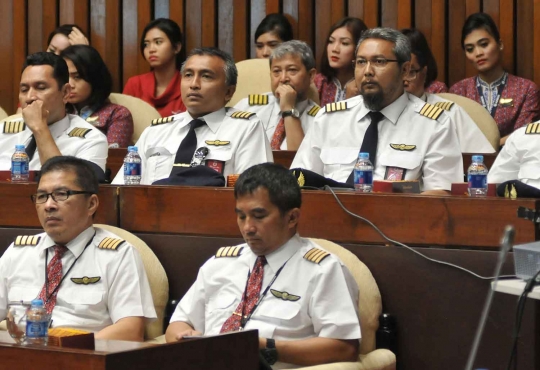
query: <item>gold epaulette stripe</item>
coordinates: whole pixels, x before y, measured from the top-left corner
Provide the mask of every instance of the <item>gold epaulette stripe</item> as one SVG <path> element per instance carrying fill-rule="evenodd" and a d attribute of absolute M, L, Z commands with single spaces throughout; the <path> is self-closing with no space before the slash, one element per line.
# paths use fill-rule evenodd
<path fill-rule="evenodd" d="M 428 103 L 425 103 L 423 107 L 420 111 L 419 113 L 424 116 L 434 120 L 437 120 L 442 113 L 443 111 L 442 109 Z"/>
<path fill-rule="evenodd" d="M 345 101 L 341 101 L 339 102 L 329 103 L 325 105 L 325 110 L 327 113 L 339 111 L 348 109 L 347 108 L 347 102 Z"/>
<path fill-rule="evenodd" d="M 169 117 L 165 117 L 154 119 L 151 122 L 151 126 L 156 126 L 162 124 L 171 122 L 174 120 L 174 116 L 167 116 Z"/>
<path fill-rule="evenodd" d="M 86 134 L 92 130 L 93 129 L 86 128 L 82 128 L 79 127 L 75 128 L 68 133 L 68 136 L 72 137 L 76 137 L 85 138 Z"/>
<path fill-rule="evenodd" d="M 254 115 L 256 114 L 252 112 L 241 111 L 237 111 L 237 112 L 232 113 L 231 117 L 233 118 L 237 118 L 248 119 Z"/>
<path fill-rule="evenodd" d="M 14 242 L 15 247 L 16 246 L 36 246 L 39 242 L 41 238 L 40 236 L 36 235 L 19 235 L 21 236 L 17 236 Z"/>
<path fill-rule="evenodd" d="M 249 96 L 248 94 L 248 99 L 249 105 L 267 105 L 268 103 L 268 95 L 256 94 L 250 94 Z"/>
<path fill-rule="evenodd" d="M 525 133 L 528 134 L 540 134 L 540 122 L 535 122 L 537 123 L 530 123 L 526 126 L 526 130 Z"/>
<path fill-rule="evenodd" d="M 325 251 L 317 248 L 313 248 L 307 252 L 304 256 L 303 258 L 311 262 L 313 262 L 319 264 L 323 260 L 331 254 Z"/>
<path fill-rule="evenodd" d="M 102 240 L 98 246 L 98 248 L 103 249 L 116 250 L 121 244 L 125 242 L 125 240 L 116 238 L 107 237 Z"/>
<path fill-rule="evenodd" d="M 438 102 L 434 104 L 435 106 L 447 111 L 451 110 L 450 109 L 454 104 L 454 102 L 446 101 L 448 102 Z"/>
<path fill-rule="evenodd" d="M 308 115 L 312 116 L 316 116 L 316 115 L 319 111 L 322 108 L 318 105 L 314 105 L 308 112 Z"/>
<path fill-rule="evenodd" d="M 18 133 L 24 131 L 26 127 L 24 121 L 4 121 L 3 133 L 13 134 L 14 133 Z"/>
<path fill-rule="evenodd" d="M 216 258 L 227 257 L 235 257 L 239 256 L 244 247 L 234 246 L 235 247 L 229 246 L 227 247 L 222 247 L 216 252 L 215 256 Z"/>

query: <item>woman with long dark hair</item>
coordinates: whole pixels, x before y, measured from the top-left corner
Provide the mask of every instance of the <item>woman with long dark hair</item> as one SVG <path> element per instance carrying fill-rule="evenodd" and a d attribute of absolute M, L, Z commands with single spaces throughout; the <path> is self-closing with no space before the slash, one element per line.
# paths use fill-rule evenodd
<path fill-rule="evenodd" d="M 179 70 L 185 58 L 185 53 L 183 47 L 183 36 L 180 28 L 177 23 L 169 19 L 159 18 L 150 22 L 143 31 L 140 42 L 140 49 L 141 53 L 152 69 L 150 72 L 129 78 L 122 93 L 140 98 L 155 107 L 163 117 L 168 116 L 187 110 L 181 98 L 180 85 L 181 78 Z"/>

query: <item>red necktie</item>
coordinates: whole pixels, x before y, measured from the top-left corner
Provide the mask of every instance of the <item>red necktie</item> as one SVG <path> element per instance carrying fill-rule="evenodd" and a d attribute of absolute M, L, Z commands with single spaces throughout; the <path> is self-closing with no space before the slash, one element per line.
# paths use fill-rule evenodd
<path fill-rule="evenodd" d="M 59 245 L 54 245 L 55 254 L 47 266 L 47 271 L 48 285 L 46 281 L 38 297 L 38 298 L 43 300 L 44 304 L 48 314 L 51 314 L 55 306 L 58 290 L 57 288 L 62 278 L 62 263 L 61 259 L 65 252 L 68 250 L 67 247 Z M 46 297 L 46 294 L 49 294 L 49 297 Z"/>
<path fill-rule="evenodd" d="M 264 266 L 267 262 L 265 256 L 259 256 L 251 273 L 247 284 L 247 288 L 240 303 L 233 314 L 226 320 L 221 329 L 220 333 L 225 333 L 239 330 L 241 326 L 242 315 L 248 316 L 250 314 L 259 298 L 261 290 L 264 270 Z"/>
<path fill-rule="evenodd" d="M 271 141 L 271 149 L 274 150 L 280 150 L 281 145 L 283 142 L 286 136 L 284 123 L 284 118 L 281 118 L 276 128 Z"/>

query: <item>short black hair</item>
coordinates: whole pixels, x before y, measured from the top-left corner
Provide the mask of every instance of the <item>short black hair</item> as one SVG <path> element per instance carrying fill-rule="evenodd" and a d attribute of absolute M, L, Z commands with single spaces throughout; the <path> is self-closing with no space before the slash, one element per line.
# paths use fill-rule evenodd
<path fill-rule="evenodd" d="M 271 203 L 277 207 L 280 211 L 283 214 L 292 209 L 301 207 L 301 191 L 297 180 L 291 172 L 281 165 L 269 162 L 252 166 L 241 174 L 235 183 L 234 192 L 235 199 L 248 194 L 251 194 L 260 188 L 267 189 Z"/>
<path fill-rule="evenodd" d="M 180 26 L 174 21 L 170 19 L 164 18 L 157 18 L 147 24 L 142 33 L 140 41 L 140 50 L 143 57 L 144 57 L 145 41 L 146 35 L 151 29 L 156 28 L 165 33 L 174 48 L 178 44 L 180 44 L 181 48 L 180 52 L 176 54 L 176 68 L 179 69 L 185 60 L 185 55 L 184 38 Z"/>
<path fill-rule="evenodd" d="M 437 79 L 438 73 L 437 63 L 435 59 L 424 35 L 420 30 L 413 28 L 408 28 L 401 31 L 409 40 L 411 45 L 411 53 L 417 57 L 421 69 L 427 66 L 427 72 L 424 87 L 428 86 Z"/>
<path fill-rule="evenodd" d="M 329 80 L 330 80 L 336 76 L 336 72 L 329 64 L 327 47 L 330 38 L 333 32 L 337 29 L 344 27 L 351 33 L 353 39 L 352 41 L 356 51 L 358 43 L 363 32 L 369 28 L 366 25 L 361 19 L 354 17 L 345 17 L 340 20 L 332 25 L 328 33 L 322 55 L 320 72 Z M 351 70 L 354 70 L 352 59 L 350 65 Z M 353 60 L 355 57 L 353 55 Z"/>
<path fill-rule="evenodd" d="M 276 13 L 271 13 L 266 16 L 261 22 L 256 29 L 254 37 L 255 41 L 262 35 L 269 32 L 276 33 L 283 43 L 284 42 L 289 41 L 293 39 L 293 32 L 292 27 L 287 17 L 282 14 Z"/>
<path fill-rule="evenodd" d="M 484 29 L 494 38 L 497 43 L 500 43 L 500 34 L 498 29 L 494 21 L 491 16 L 486 13 L 474 13 L 469 16 L 466 20 L 462 30 L 461 43 L 463 50 L 465 46 L 465 39 L 469 34 L 478 29 Z"/>
<path fill-rule="evenodd" d="M 194 48 L 187 57 L 186 62 L 193 56 L 214 56 L 219 58 L 223 60 L 224 64 L 224 70 L 226 78 L 225 82 L 227 86 L 234 86 L 237 84 L 238 72 L 235 62 L 231 55 L 224 51 L 218 48 L 214 47 L 201 47 L 199 48 Z M 183 73 L 186 63 L 184 62 L 181 67 L 181 73 Z"/>
<path fill-rule="evenodd" d="M 75 66 L 80 77 L 91 85 L 92 89 L 91 94 L 89 98 L 88 105 L 96 110 L 105 104 L 112 90 L 112 76 L 105 63 L 97 50 L 89 45 L 72 45 L 61 52 L 60 56 L 70 60 Z"/>
<path fill-rule="evenodd" d="M 76 183 L 82 190 L 98 194 L 99 188 L 98 179 L 91 163 L 86 160 L 72 156 L 56 156 L 47 160 L 42 167 L 40 175 L 42 179 L 46 173 L 58 171 L 73 172 L 76 174 Z"/>
<path fill-rule="evenodd" d="M 74 24 L 63 24 L 58 27 L 50 33 L 48 38 L 47 45 L 48 46 L 51 42 L 54 36 L 58 34 L 62 34 L 68 37 L 71 32 L 72 32 L 73 28 L 77 28 L 86 38 L 86 35 L 79 26 L 78 26 Z"/>
<path fill-rule="evenodd" d="M 28 66 L 50 65 L 53 69 L 53 78 L 57 81 L 58 85 L 58 89 L 61 90 L 63 86 L 69 82 L 69 73 L 67 65 L 63 58 L 59 56 L 52 53 L 46 52 L 36 52 L 38 53 L 31 54 L 27 56 L 22 68 L 21 75 Z"/>

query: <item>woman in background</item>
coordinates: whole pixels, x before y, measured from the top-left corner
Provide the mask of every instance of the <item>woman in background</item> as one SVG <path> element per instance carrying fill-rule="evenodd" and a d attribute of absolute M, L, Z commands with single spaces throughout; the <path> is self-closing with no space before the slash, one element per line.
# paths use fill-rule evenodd
<path fill-rule="evenodd" d="M 500 144 L 504 145 L 507 138 L 513 131 L 527 124 L 536 120 L 540 117 L 540 93 L 537 87 L 532 81 L 512 75 L 505 71 L 502 64 L 502 52 L 504 47 L 498 30 L 493 20 L 487 13 L 475 13 L 468 17 L 463 27 L 461 41 L 466 57 L 474 66 L 478 72 L 478 76 L 470 77 L 458 82 L 451 87 L 449 92 L 467 97 L 483 105 L 494 118 L 499 128 L 500 134 Z"/>
<path fill-rule="evenodd" d="M 47 43 L 48 46 L 46 51 L 59 55 L 63 50 L 72 45 L 89 45 L 88 39 L 86 37 L 79 27 L 73 24 L 64 24 L 52 31 L 49 35 Z"/>
<path fill-rule="evenodd" d="M 340 101 L 357 94 L 356 88 L 354 82 L 354 68 L 353 63 L 356 46 L 362 33 L 367 27 L 362 20 L 352 17 L 346 17 L 334 24 L 329 31 L 327 39 L 327 46 L 324 50 L 322 55 L 320 73 L 317 74 L 314 80 L 315 85 L 319 93 L 320 105 L 323 106 L 329 103 Z M 346 87 L 350 83 L 349 87 L 351 92 L 346 94 Z"/>
<path fill-rule="evenodd" d="M 133 120 L 130 111 L 123 106 L 111 103 L 108 98 L 112 88 L 112 76 L 100 55 L 93 47 L 86 45 L 73 45 L 64 50 L 60 55 L 67 62 L 69 73 L 69 81 L 71 88 L 67 107 L 69 113 L 78 115 L 96 127 L 106 135 L 110 147 L 126 147 L 130 145 L 133 132 Z"/>
<path fill-rule="evenodd" d="M 284 15 L 276 13 L 268 14 L 261 22 L 257 28 L 254 36 L 256 48 L 256 58 L 269 58 L 270 54 L 272 53 L 273 49 L 283 42 L 289 41 L 293 39 L 292 25 Z"/>
<path fill-rule="evenodd" d="M 181 98 L 180 86 L 181 76 L 179 71 L 185 58 L 183 47 L 183 36 L 180 28 L 177 23 L 169 19 L 159 18 L 149 23 L 143 31 L 140 43 L 140 49 L 141 53 L 152 69 L 150 72 L 129 78 L 122 93 L 140 98 L 156 108 L 163 118 L 187 110 Z"/>

